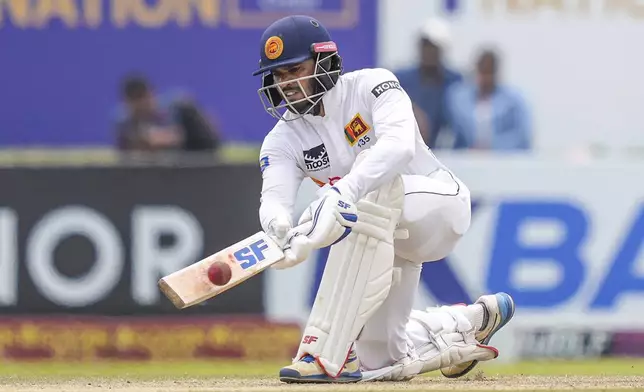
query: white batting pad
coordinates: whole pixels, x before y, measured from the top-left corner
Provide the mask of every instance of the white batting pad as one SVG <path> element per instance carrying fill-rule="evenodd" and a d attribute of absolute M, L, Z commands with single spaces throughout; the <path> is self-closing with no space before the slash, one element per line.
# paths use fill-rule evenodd
<path fill-rule="evenodd" d="M 487 361 L 498 357 L 498 351 L 493 347 L 482 345 L 475 339 L 476 329 L 457 306 L 443 306 L 439 308 L 431 308 L 424 311 L 412 311 L 410 318 L 425 327 L 432 344 L 424 347 L 417 347 L 417 353 L 422 364 L 419 374 L 420 374 L 471 361 Z"/>
<path fill-rule="evenodd" d="M 420 374 L 471 361 L 487 361 L 498 357 L 498 351 L 493 347 L 482 345 L 475 339 L 475 329 L 469 320 L 455 307 L 443 306 L 439 308 L 431 308 L 424 311 L 415 310 L 411 312 L 408 333 L 425 336 L 426 344 L 416 344 L 415 349 L 411 355 L 388 367 L 364 372 L 362 381 L 395 381 L 408 380 Z"/>
<path fill-rule="evenodd" d="M 335 377 L 341 372 L 352 344 L 357 338 L 365 323 L 384 301 L 388 294 L 392 281 L 394 253 L 394 234 L 401 216 L 404 194 L 402 178 L 398 175 L 392 182 L 369 194 L 362 200 L 357 203 L 358 215 L 358 222 L 349 236 L 331 248 L 319 289 L 295 360 L 299 360 L 303 355 L 309 354 L 316 358 L 327 374 Z"/>

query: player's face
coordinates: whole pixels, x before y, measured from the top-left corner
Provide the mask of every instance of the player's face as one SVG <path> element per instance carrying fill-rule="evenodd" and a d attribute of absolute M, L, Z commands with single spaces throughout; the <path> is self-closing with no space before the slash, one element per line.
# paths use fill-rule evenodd
<path fill-rule="evenodd" d="M 153 95 L 150 93 L 146 93 L 145 95 L 132 99 L 127 100 L 127 104 L 131 114 L 136 117 L 145 117 L 150 115 L 154 113 L 155 109 L 155 101 Z"/>
<path fill-rule="evenodd" d="M 313 59 L 292 66 L 277 68 L 273 72 L 275 83 L 279 84 L 284 99 L 290 103 L 296 102 L 304 99 L 308 96 L 313 95 L 313 85 L 314 79 L 306 77 L 313 75 L 315 66 Z M 305 106 L 309 104 L 305 101 L 300 103 Z M 298 78 L 306 78 L 301 80 Z"/>
<path fill-rule="evenodd" d="M 485 57 L 480 60 L 478 67 L 478 72 L 477 76 L 480 89 L 486 93 L 493 91 L 496 85 L 496 65 L 494 59 L 489 57 Z"/>
<path fill-rule="evenodd" d="M 440 65 L 441 57 L 441 53 L 440 48 L 430 41 L 426 39 L 421 39 L 421 64 L 423 68 L 436 68 Z"/>

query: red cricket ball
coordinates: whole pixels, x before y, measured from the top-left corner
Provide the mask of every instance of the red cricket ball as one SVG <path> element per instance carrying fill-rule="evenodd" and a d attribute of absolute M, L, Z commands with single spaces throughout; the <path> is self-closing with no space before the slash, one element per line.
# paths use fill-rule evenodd
<path fill-rule="evenodd" d="M 211 282 L 215 285 L 220 286 L 227 284 L 231 280 L 232 274 L 232 270 L 228 264 L 220 261 L 212 263 L 208 270 L 208 277 Z"/>

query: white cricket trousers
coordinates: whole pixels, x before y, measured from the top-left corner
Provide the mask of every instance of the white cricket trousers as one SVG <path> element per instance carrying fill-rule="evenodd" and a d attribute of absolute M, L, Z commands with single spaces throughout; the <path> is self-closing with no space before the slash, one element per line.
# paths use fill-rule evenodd
<path fill-rule="evenodd" d="M 405 357 L 414 346 L 420 347 L 428 342 L 428 334 L 420 324 L 408 321 L 418 289 L 422 263 L 440 260 L 450 254 L 459 240 L 470 227 L 471 215 L 470 191 L 455 175 L 439 169 L 428 176 L 412 175 L 403 175 L 405 194 L 404 204 L 400 227 L 408 230 L 409 238 L 395 241 L 395 255 L 394 268 L 398 269 L 400 279 L 393 284 L 386 300 L 366 324 L 356 343 L 356 349 L 362 365 L 369 370 L 377 369 L 388 366 Z"/>

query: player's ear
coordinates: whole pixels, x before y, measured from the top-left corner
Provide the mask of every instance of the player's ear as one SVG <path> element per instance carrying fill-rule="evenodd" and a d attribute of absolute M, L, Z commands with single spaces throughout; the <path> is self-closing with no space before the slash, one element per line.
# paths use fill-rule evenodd
<path fill-rule="evenodd" d="M 274 106 L 278 106 L 282 100 L 282 97 L 276 87 L 268 88 L 267 87 L 274 85 L 274 78 L 272 73 L 267 73 L 263 75 L 262 85 L 265 89 L 264 92 L 272 105 Z"/>

